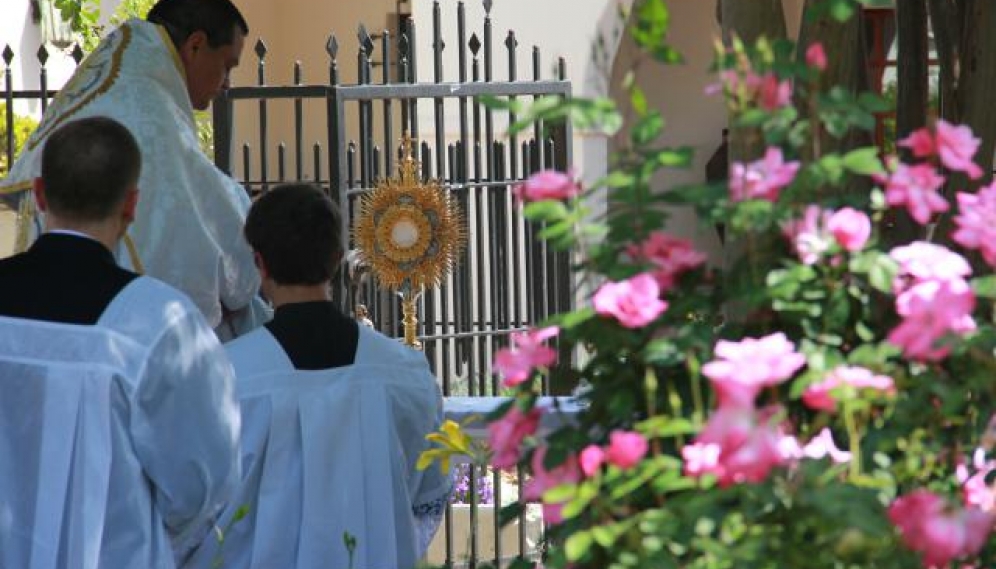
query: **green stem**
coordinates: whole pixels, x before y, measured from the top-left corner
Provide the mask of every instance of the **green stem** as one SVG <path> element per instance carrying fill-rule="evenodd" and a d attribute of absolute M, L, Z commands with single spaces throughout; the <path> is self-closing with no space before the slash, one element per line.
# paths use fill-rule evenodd
<path fill-rule="evenodd" d="M 858 479 L 861 475 L 862 468 L 861 461 L 861 435 L 859 431 L 853 409 L 849 402 L 845 401 L 844 406 L 844 413 L 845 423 L 849 439 L 849 450 L 851 454 L 851 460 L 849 466 L 849 478 L 853 481 Z"/>

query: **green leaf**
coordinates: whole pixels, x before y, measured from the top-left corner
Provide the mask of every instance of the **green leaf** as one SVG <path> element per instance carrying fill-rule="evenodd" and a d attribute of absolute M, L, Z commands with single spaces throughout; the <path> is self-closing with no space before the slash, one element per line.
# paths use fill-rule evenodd
<path fill-rule="evenodd" d="M 637 45 L 645 49 L 652 51 L 664 43 L 670 20 L 670 15 L 664 0 L 643 0 L 639 4 L 633 16 L 633 24 L 630 29 L 630 33 Z"/>
<path fill-rule="evenodd" d="M 526 204 L 523 209 L 523 215 L 528 219 L 535 221 L 542 221 L 553 222 L 561 220 L 568 216 L 568 211 L 567 207 L 563 202 L 556 200 L 543 200 Z"/>
<path fill-rule="evenodd" d="M 691 147 L 680 147 L 678 148 L 667 148 L 654 151 L 646 155 L 647 160 L 652 162 L 662 167 L 675 168 L 684 168 L 690 166 L 692 162 L 694 151 Z"/>
<path fill-rule="evenodd" d="M 655 110 L 644 115 L 633 128 L 631 132 L 631 139 L 635 145 L 640 146 L 650 143 L 660 135 L 664 128 L 665 122 L 663 117 L 660 112 Z"/>
<path fill-rule="evenodd" d="M 589 531 L 579 531 L 567 538 L 565 545 L 565 551 L 568 561 L 574 562 L 578 561 L 587 554 L 594 542 L 593 537 Z"/>
<path fill-rule="evenodd" d="M 996 275 L 989 275 L 987 276 L 972 278 L 971 283 L 972 288 L 976 295 L 983 298 L 996 299 Z"/>
<path fill-rule="evenodd" d="M 847 153 L 843 158 L 843 164 L 847 169 L 856 174 L 865 175 L 881 174 L 885 172 L 883 165 L 878 156 L 879 151 L 877 147 L 866 147 L 857 149 Z"/>

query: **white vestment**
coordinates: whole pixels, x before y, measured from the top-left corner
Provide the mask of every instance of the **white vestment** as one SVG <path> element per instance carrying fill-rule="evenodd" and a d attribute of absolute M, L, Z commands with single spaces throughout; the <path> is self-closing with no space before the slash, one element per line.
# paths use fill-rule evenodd
<path fill-rule="evenodd" d="M 239 421 L 232 368 L 214 334 L 187 299 L 155 279 L 140 277 L 128 284 L 110 303 L 95 326 L 89 326 L 0 317 L 0 568 L 23 569 L 168 569 L 176 567 L 174 555 L 181 558 L 202 541 L 239 479 L 238 445 Z"/>
<path fill-rule="evenodd" d="M 0 181 L 0 196 L 20 196 L 22 217 L 19 223 L 19 250 L 24 250 L 41 231 L 41 219 L 35 215 L 30 189 L 31 181 L 40 174 L 42 149 L 52 131 L 69 120 L 92 116 L 108 116 L 124 124 L 138 141 L 143 159 L 139 184 L 140 196 L 134 223 L 117 255 L 119 265 L 160 279 L 187 294 L 214 328 L 222 322 L 223 307 L 233 312 L 249 307 L 260 285 L 250 249 L 242 237 L 242 226 L 251 201 L 241 186 L 217 169 L 200 148 L 192 108 L 187 91 L 183 67 L 163 27 L 139 20 L 130 20 L 108 36 L 82 63 L 49 107 L 36 132 L 30 137 L 6 179 Z M 249 329 L 262 322 L 240 322 Z"/>
<path fill-rule="evenodd" d="M 354 365 L 317 371 L 297 371 L 275 338 L 263 327 L 226 345 L 236 370 L 238 393 L 242 409 L 242 485 L 219 522 L 226 534 L 222 545 L 210 538 L 185 567 L 210 569 L 212 560 L 220 558 L 225 569 L 318 569 L 354 567 L 358 569 L 411 569 L 424 554 L 450 494 L 451 480 L 435 465 L 422 472 L 415 468 L 418 457 L 428 446 L 424 436 L 438 428 L 442 419 L 441 394 L 422 354 L 361 325 Z M 343 540 L 344 532 L 356 537 L 356 553 L 351 565 Z M 233 514 L 244 505 L 249 511 L 243 519 L 232 522 Z"/>

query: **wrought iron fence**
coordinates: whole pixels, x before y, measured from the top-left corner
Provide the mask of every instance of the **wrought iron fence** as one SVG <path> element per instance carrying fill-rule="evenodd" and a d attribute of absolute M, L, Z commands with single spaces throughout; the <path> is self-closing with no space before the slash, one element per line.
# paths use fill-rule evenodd
<path fill-rule="evenodd" d="M 455 272 L 437 289 L 422 295 L 420 303 L 420 339 L 446 396 L 499 396 L 502 391 L 490 365 L 495 351 L 506 343 L 508 334 L 571 307 L 573 296 L 568 253 L 550 250 L 538 236 L 539 228 L 522 218 L 514 201 L 512 186 L 542 168 L 566 169 L 571 162 L 571 124 L 534 124 L 527 134 L 504 138 L 502 128 L 517 121 L 514 111 L 499 111 L 485 104 L 484 98 L 534 99 L 543 96 L 571 96 L 563 59 L 557 61 L 554 79 L 543 79 L 540 48 L 531 49 L 531 73 L 525 81 L 517 76 L 518 42 L 510 30 L 502 43 L 504 70 L 498 71 L 490 0 L 484 0 L 485 16 L 480 32 L 468 32 L 463 2 L 456 5 L 456 77 L 447 77 L 443 68 L 444 41 L 439 2 L 433 4 L 432 43 L 432 81 L 420 81 L 417 67 L 415 22 L 403 19 L 399 30 L 372 35 L 359 26 L 356 83 L 344 83 L 339 73 L 339 40 L 331 35 L 325 45 L 328 57 L 327 82 L 304 83 L 302 65 L 295 64 L 291 86 L 266 84 L 266 44 L 260 39 L 253 48 L 257 59 L 257 85 L 228 88 L 213 104 L 214 159 L 219 168 L 239 179 L 250 193 L 264 192 L 277 183 L 302 180 L 318 183 L 340 204 L 346 217 L 345 233 L 352 222 L 360 196 L 393 172 L 401 135 L 417 139 L 423 179 L 438 178 L 463 208 L 468 226 L 468 242 Z M 451 567 L 475 567 L 482 562 L 503 565 L 515 557 L 539 555 L 533 531 L 540 523 L 528 507 L 520 514 L 513 547 L 504 547 L 509 535 L 498 527 L 497 508 L 513 492 L 522 493 L 522 477 L 509 478 L 493 473 L 494 506 L 489 517 L 487 507 L 473 500 L 456 514 L 450 507 L 444 520 L 442 562 Z M 392 336 L 400 335 L 399 300 L 355 267 L 341 276 L 336 297 L 347 311 L 365 303 L 376 328 Z M 15 156 L 13 100 L 40 100 L 43 111 L 51 95 L 45 68 L 48 53 L 42 47 L 37 54 L 41 69 L 38 89 L 14 90 L 10 68 L 14 55 L 9 46 L 1 53 L 6 67 L 2 100 L 6 101 L 7 158 Z M 290 124 L 291 147 L 272 133 Z M 477 496 L 478 476 L 471 471 L 469 496 Z M 72 54 L 78 64 L 83 54 L 77 47 Z M 467 543 L 457 543 L 456 534 L 467 535 Z M 238 133 L 252 130 L 252 142 Z"/>

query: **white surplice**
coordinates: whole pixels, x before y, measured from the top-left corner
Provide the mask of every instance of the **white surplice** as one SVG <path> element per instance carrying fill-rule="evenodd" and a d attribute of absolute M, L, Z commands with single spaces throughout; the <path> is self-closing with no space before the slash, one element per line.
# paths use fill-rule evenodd
<path fill-rule="evenodd" d="M 158 278 L 187 294 L 214 328 L 222 324 L 223 306 L 230 311 L 246 310 L 259 290 L 259 278 L 249 246 L 242 237 L 242 227 L 251 201 L 242 187 L 215 167 L 201 149 L 180 59 L 162 27 L 140 20 L 130 20 L 114 31 L 84 60 L 48 108 L 39 127 L 30 138 L 5 179 L 0 181 L 0 195 L 26 201 L 24 235 L 21 246 L 26 248 L 42 229 L 41 216 L 28 214 L 34 210 L 30 188 L 31 180 L 40 175 L 42 151 L 49 134 L 67 121 L 90 116 L 109 116 L 126 126 L 140 145 L 142 164 L 136 218 L 116 256 L 121 266 Z M 238 321 L 246 328 L 253 328 L 262 321 Z"/>
<path fill-rule="evenodd" d="M 419 456 L 428 446 L 424 436 L 438 428 L 442 418 L 441 393 L 423 355 L 362 325 L 354 365 L 317 371 L 297 371 L 275 338 L 264 327 L 226 345 L 236 371 L 238 393 L 243 415 L 242 442 L 243 483 L 219 522 L 226 535 L 220 548 L 216 539 L 208 539 L 186 568 L 209 568 L 216 559 L 227 569 L 321 569 L 354 567 L 358 569 L 412 569 L 423 555 L 449 496 L 452 481 L 435 465 L 422 472 L 414 467 Z M 356 552 L 351 566 L 343 538 L 345 532 L 356 538 Z M 233 514 L 243 506 L 249 510 L 243 519 L 232 522 Z"/>
<path fill-rule="evenodd" d="M 239 419 L 232 369 L 219 342 L 198 311 L 185 297 L 154 279 L 139 277 L 127 285 L 110 303 L 95 326 L 89 326 L 0 317 L 0 567 L 23 569 L 173 569 L 175 555 L 181 558 L 202 541 L 239 479 L 238 443 Z"/>

